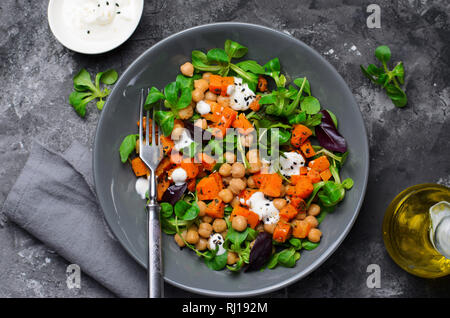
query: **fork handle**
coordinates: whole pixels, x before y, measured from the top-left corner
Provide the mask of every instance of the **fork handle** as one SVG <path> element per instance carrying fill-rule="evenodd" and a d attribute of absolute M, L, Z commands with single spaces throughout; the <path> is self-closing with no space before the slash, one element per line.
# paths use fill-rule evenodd
<path fill-rule="evenodd" d="M 164 285 L 162 268 L 161 245 L 161 237 L 160 214 L 160 208 L 158 204 L 154 203 L 150 203 L 147 207 L 148 211 L 148 243 L 149 241 L 148 250 L 148 285 L 149 289 L 148 294 L 149 298 L 163 298 L 163 287 Z"/>

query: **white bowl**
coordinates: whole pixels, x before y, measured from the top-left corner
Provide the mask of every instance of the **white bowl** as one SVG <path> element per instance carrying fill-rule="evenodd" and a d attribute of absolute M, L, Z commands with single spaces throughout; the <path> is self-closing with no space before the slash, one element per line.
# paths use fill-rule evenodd
<path fill-rule="evenodd" d="M 71 50 L 79 53 L 88 54 L 98 54 L 110 51 L 116 48 L 125 42 L 135 31 L 141 19 L 144 5 L 144 0 L 132 0 L 136 6 L 136 15 L 132 20 L 126 31 L 118 34 L 114 37 L 106 41 L 88 41 L 84 40 L 77 34 L 70 29 L 64 19 L 63 8 L 64 2 L 69 0 L 50 0 L 48 7 L 48 19 L 50 28 L 55 37 L 62 45 Z"/>

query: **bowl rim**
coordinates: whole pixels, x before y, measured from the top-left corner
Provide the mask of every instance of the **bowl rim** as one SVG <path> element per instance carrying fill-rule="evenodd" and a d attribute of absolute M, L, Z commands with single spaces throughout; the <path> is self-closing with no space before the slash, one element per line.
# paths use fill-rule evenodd
<path fill-rule="evenodd" d="M 161 40 L 150 47 L 135 59 L 127 68 L 114 86 L 113 90 L 119 87 L 127 72 L 131 69 L 146 55 L 151 51 L 164 44 L 165 42 L 197 30 L 206 29 L 211 27 L 222 26 L 231 27 L 242 26 L 273 33 L 287 38 L 308 49 L 328 66 L 331 71 L 345 84 L 344 87 L 348 91 L 354 102 L 355 110 L 363 122 L 364 146 L 367 157 L 363 165 L 364 166 L 362 188 L 362 194 L 357 201 L 355 212 L 343 231 L 324 253 L 318 256 L 316 260 L 312 262 L 308 269 L 301 272 L 296 273 L 289 278 L 270 286 L 249 291 L 227 292 L 220 292 L 204 288 L 187 286 L 172 280 L 164 276 L 164 280 L 172 285 L 187 291 L 202 295 L 217 297 L 243 297 L 256 296 L 275 291 L 288 286 L 307 276 L 323 264 L 337 249 L 341 245 L 353 226 L 358 216 L 365 197 L 368 183 L 370 159 L 369 144 L 367 132 L 362 115 L 354 96 L 347 84 L 347 83 L 330 62 L 329 62 L 313 48 L 309 46 L 300 40 L 287 33 L 264 26 L 250 23 L 240 22 L 218 22 L 195 26 L 175 33 Z M 107 99 L 96 128 L 92 158 L 93 168 L 94 186 L 97 190 L 97 181 L 98 177 L 95 169 L 97 149 L 99 142 L 99 129 L 105 117 L 104 114 L 107 110 L 109 105 L 109 99 Z M 146 269 L 146 264 L 143 264 L 132 251 L 118 239 L 109 222 L 107 215 L 103 210 L 103 198 L 98 198 L 104 217 L 109 228 L 121 245 L 133 259 Z"/>
<path fill-rule="evenodd" d="M 53 35 L 61 45 L 74 52 L 89 55 L 96 55 L 106 53 L 115 49 L 119 47 L 123 44 L 133 35 L 140 23 L 143 14 L 145 2 L 144 0 L 140 0 L 141 2 L 141 10 L 138 18 L 134 27 L 131 29 L 129 35 L 125 36 L 123 40 L 113 45 L 107 46 L 103 49 L 95 50 L 84 50 L 71 45 L 67 42 L 65 38 L 61 37 L 57 31 L 56 32 L 57 28 L 54 21 L 52 7 L 53 9 L 56 0 L 49 0 L 47 8 L 47 18 L 49 27 Z"/>

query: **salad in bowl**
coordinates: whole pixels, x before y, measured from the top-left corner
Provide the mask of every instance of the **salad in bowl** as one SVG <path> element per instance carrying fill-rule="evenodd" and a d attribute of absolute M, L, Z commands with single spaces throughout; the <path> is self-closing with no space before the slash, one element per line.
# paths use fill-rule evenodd
<path fill-rule="evenodd" d="M 153 118 L 162 132 L 159 138 L 164 154 L 157 170 L 157 197 L 161 207 L 162 231 L 172 236 L 179 247 L 191 249 L 212 270 L 246 271 L 272 269 L 278 266 L 293 267 L 300 258 L 300 250 L 312 250 L 318 246 L 324 233 L 320 230 L 320 222 L 344 199 L 346 191 L 352 189 L 353 181 L 350 177 L 341 181 L 340 172 L 348 155 L 346 140 L 338 131 L 338 119 L 315 98 L 306 77 L 290 78 L 282 73 L 279 59 L 275 58 L 262 64 L 258 61 L 244 59 L 249 49 L 235 41 L 227 40 L 223 49 L 215 48 L 205 52 L 193 51 L 191 60 L 180 66 L 180 74 L 163 88 L 152 87 L 148 92 L 144 107 L 155 110 Z M 129 163 L 136 177 L 136 191 L 145 200 L 148 189 L 149 170 L 139 157 L 138 133 L 125 136 L 119 150 L 122 163 Z"/>

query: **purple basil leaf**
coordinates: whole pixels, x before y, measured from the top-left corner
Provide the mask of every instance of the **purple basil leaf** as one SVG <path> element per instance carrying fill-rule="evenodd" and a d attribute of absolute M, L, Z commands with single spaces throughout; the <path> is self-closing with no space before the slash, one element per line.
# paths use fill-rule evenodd
<path fill-rule="evenodd" d="M 272 254 L 272 235 L 266 232 L 261 232 L 263 233 L 259 233 L 251 250 L 249 258 L 249 265 L 246 267 L 245 272 L 259 269 L 268 262 Z"/>
<path fill-rule="evenodd" d="M 170 186 L 169 187 L 164 193 L 162 198 L 162 202 L 167 202 L 171 204 L 172 205 L 174 205 L 181 199 L 187 188 L 187 183 L 185 183 L 178 185 L 174 184 Z"/>
<path fill-rule="evenodd" d="M 321 110 L 322 116 L 322 120 L 321 124 L 315 127 L 315 133 L 320 145 L 328 150 L 343 153 L 347 152 L 347 145 L 345 140 L 343 136 L 338 132 L 330 115 L 326 110 Z"/>

